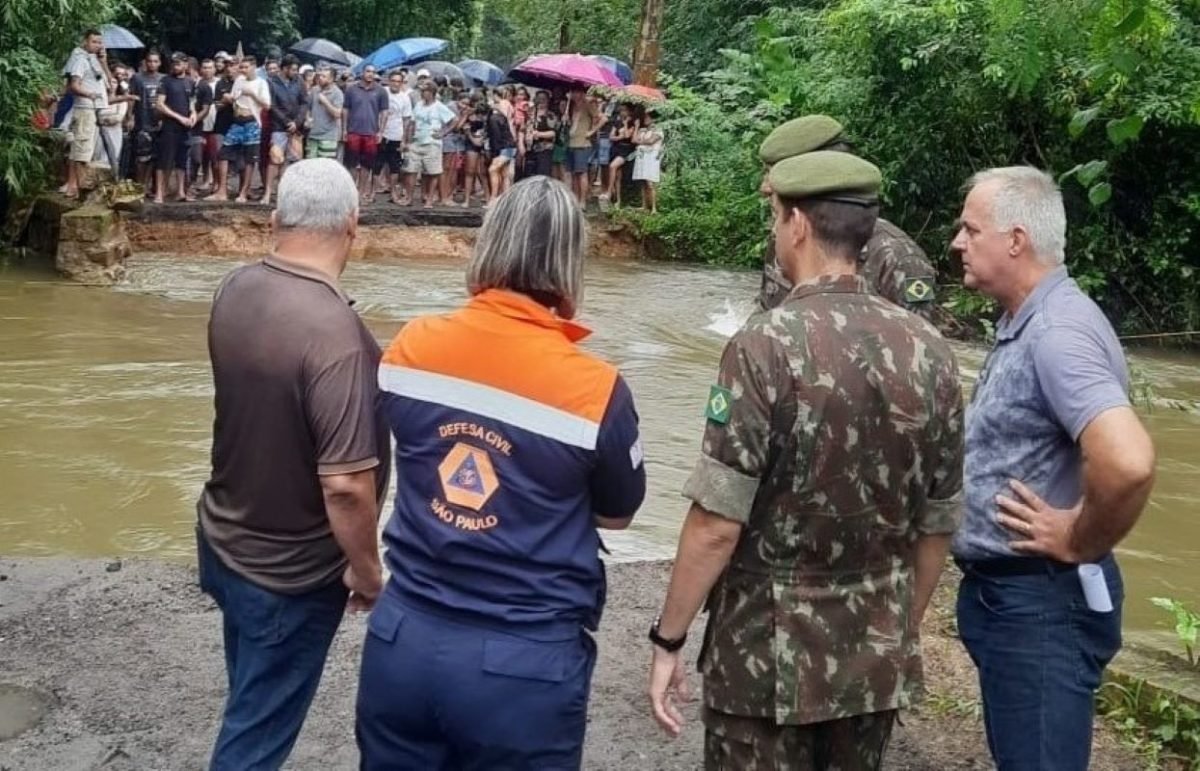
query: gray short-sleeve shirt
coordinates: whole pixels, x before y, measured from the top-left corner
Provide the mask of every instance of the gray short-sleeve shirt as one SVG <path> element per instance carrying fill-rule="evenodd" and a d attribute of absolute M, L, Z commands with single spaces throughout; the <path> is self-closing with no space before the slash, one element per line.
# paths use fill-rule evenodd
<path fill-rule="evenodd" d="M 318 93 L 314 92 L 312 98 L 311 111 L 312 121 L 308 139 L 319 141 L 338 141 L 341 137 L 341 117 L 332 115 L 328 109 L 318 100 Z M 330 87 L 320 90 L 319 95 L 324 97 L 337 109 L 342 109 L 344 102 L 344 98 L 340 89 L 335 86 Z"/>
<path fill-rule="evenodd" d="M 1065 509 L 1077 504 L 1082 493 L 1082 455 L 1077 441 L 1089 423 L 1109 408 L 1128 406 L 1129 377 L 1124 354 L 1113 328 L 1096 304 L 1070 279 L 1065 268 L 1058 268 L 1046 275 L 1012 318 L 1005 314 L 997 327 L 997 340 L 982 369 L 966 415 L 965 518 L 951 548 L 957 558 L 973 560 L 1016 556 L 1008 544 L 1014 537 L 997 520 L 996 494 L 1011 495 L 1008 483 L 1012 478 L 1023 482 L 1052 506 Z"/>
<path fill-rule="evenodd" d="M 377 494 L 381 501 L 387 484 L 390 455 L 390 434 L 379 407 L 376 374 L 382 352 L 335 282 L 312 270 L 274 258 L 231 271 L 216 292 L 209 327 L 209 346 L 214 378 L 216 415 L 213 430 L 212 473 L 197 504 L 199 524 L 207 541 L 225 565 L 257 585 L 284 593 L 303 593 L 337 580 L 345 567 L 345 558 L 331 531 L 319 476 L 376 469 Z"/>

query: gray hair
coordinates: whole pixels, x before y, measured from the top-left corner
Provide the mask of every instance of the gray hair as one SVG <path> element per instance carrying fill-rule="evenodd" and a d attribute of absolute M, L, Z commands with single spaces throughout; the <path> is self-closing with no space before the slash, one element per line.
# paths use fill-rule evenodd
<path fill-rule="evenodd" d="M 575 197 L 563 183 L 545 176 L 536 176 L 517 182 L 486 214 L 467 271 L 467 280 L 470 293 L 475 294 L 491 288 L 506 289 L 523 293 L 538 293 L 561 299 L 570 299 L 576 309 L 581 305 L 583 293 L 583 273 L 587 234 L 584 215 Z"/>
<path fill-rule="evenodd" d="M 282 229 L 294 229 L 325 233 L 341 231 L 350 219 L 358 217 L 358 192 L 352 178 L 343 165 L 332 159 L 309 159 L 294 163 L 284 173 L 279 183 L 276 206 L 276 225 Z"/>
<path fill-rule="evenodd" d="M 969 190 L 986 183 L 997 183 L 992 204 L 992 217 L 994 226 L 1004 231 L 1019 227 L 1028 234 L 1032 248 L 1039 261 L 1050 266 L 1061 265 L 1065 259 L 1066 217 L 1061 191 L 1050 174 L 1030 166 L 1011 166 L 984 170 L 972 175 L 967 186 Z"/>

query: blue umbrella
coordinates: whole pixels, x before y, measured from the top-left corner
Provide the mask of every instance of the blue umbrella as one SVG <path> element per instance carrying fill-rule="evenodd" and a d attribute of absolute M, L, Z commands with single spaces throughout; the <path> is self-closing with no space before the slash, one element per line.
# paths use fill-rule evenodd
<path fill-rule="evenodd" d="M 146 47 L 131 31 L 116 25 L 108 24 L 101 27 L 102 40 L 106 49 L 116 50 L 123 49 L 138 49 Z"/>
<path fill-rule="evenodd" d="M 486 86 L 496 86 L 503 82 L 505 75 L 502 69 L 487 61 L 472 59 L 460 61 L 457 65 L 467 77 L 479 85 Z"/>
<path fill-rule="evenodd" d="M 435 38 L 407 38 L 393 41 L 381 47 L 366 57 L 354 67 L 355 74 L 360 74 L 366 66 L 371 65 L 381 71 L 429 58 L 446 49 L 449 45 L 448 41 Z"/>
<path fill-rule="evenodd" d="M 626 85 L 632 84 L 633 79 L 633 74 L 632 70 L 628 64 L 613 57 L 605 55 L 592 55 L 591 58 L 604 66 L 615 74 Z"/>

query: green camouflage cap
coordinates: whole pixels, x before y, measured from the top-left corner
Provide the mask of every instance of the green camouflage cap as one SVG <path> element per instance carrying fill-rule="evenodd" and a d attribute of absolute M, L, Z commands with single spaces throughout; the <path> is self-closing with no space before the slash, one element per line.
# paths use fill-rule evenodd
<path fill-rule="evenodd" d="M 871 205 L 877 202 L 882 179 L 880 170 L 871 163 L 851 154 L 833 151 L 815 151 L 784 159 L 773 166 L 768 177 L 771 189 L 781 197 L 791 199 L 818 199 L 833 200 L 864 205 Z"/>
<path fill-rule="evenodd" d="M 772 165 L 786 158 L 822 149 L 841 137 L 843 133 L 843 126 L 833 118 L 823 115 L 809 115 L 788 121 L 774 129 L 760 145 L 759 155 L 763 163 Z"/>

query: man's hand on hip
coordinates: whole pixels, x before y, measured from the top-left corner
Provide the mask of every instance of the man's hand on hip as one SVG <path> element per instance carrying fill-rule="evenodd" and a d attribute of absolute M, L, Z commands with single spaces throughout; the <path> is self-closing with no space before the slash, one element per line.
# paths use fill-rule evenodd
<path fill-rule="evenodd" d="M 1082 511 L 1082 502 L 1069 509 L 1059 509 L 1052 507 L 1020 481 L 1012 480 L 1010 486 L 1019 501 L 1000 494 L 995 499 L 1001 510 L 997 516 L 998 522 L 1013 532 L 1018 537 L 1009 543 L 1015 551 L 1048 557 L 1064 563 L 1074 564 L 1082 560 L 1072 546 L 1072 530 Z"/>

